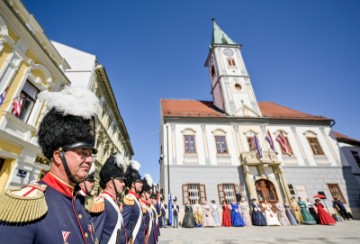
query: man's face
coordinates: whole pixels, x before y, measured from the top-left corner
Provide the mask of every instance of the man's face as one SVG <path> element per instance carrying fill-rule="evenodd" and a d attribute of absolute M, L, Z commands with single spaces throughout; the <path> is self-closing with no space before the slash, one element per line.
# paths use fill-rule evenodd
<path fill-rule="evenodd" d="M 139 192 L 137 193 L 141 192 L 143 184 L 144 183 L 140 180 L 138 181 L 136 181 L 134 185 L 135 185 L 135 188 L 136 192 Z"/>
<path fill-rule="evenodd" d="M 157 199 L 152 198 L 151 201 L 152 205 L 156 206 L 157 204 Z"/>
<path fill-rule="evenodd" d="M 114 184 L 115 182 L 116 189 L 118 193 L 119 194 L 123 192 L 125 185 L 125 181 L 122 179 L 114 179 Z"/>
<path fill-rule="evenodd" d="M 85 180 L 88 175 L 88 173 L 94 160 L 93 152 L 93 148 L 80 148 L 76 149 L 68 150 L 65 153 L 65 157 L 69 168 L 71 173 L 75 179 L 75 180 L 80 181 L 81 181 Z"/>
<path fill-rule="evenodd" d="M 92 190 L 94 183 L 95 182 L 91 181 L 86 180 L 85 182 L 84 180 L 84 184 L 87 190 L 88 189 L 90 192 Z"/>

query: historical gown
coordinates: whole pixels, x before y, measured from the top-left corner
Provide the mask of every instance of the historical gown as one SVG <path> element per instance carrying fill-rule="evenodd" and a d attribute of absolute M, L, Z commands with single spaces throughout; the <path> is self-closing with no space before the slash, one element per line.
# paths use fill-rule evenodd
<path fill-rule="evenodd" d="M 196 227 L 201 227 L 202 223 L 202 210 L 200 205 L 199 204 L 195 204 L 194 207 L 194 211 L 193 215 L 194 213 L 195 223 Z"/>
<path fill-rule="evenodd" d="M 296 218 L 290 208 L 289 204 L 285 203 L 284 205 L 286 214 L 291 225 L 298 225 L 298 222 Z"/>
<path fill-rule="evenodd" d="M 252 205 L 251 203 L 253 209 L 252 214 L 252 224 L 256 226 L 265 226 L 267 225 L 265 216 L 262 213 L 260 208 L 258 204 L 253 202 Z"/>
<path fill-rule="evenodd" d="M 252 224 L 250 214 L 250 209 L 247 201 L 241 201 L 239 205 L 240 211 L 246 226 L 252 226 Z"/>
<path fill-rule="evenodd" d="M 269 203 L 263 203 L 262 205 L 264 209 L 264 213 L 266 218 L 267 225 L 270 226 L 279 226 L 281 225 L 278 219 L 277 218 L 276 214 L 272 211 L 272 205 Z"/>
<path fill-rule="evenodd" d="M 193 214 L 193 210 L 191 206 L 189 205 L 190 206 L 185 206 L 185 213 L 182 224 L 182 227 L 187 228 L 194 228 L 195 226 L 195 219 Z"/>
<path fill-rule="evenodd" d="M 306 202 L 300 201 L 298 201 L 298 204 L 301 209 L 301 212 L 304 222 L 302 223 L 311 225 L 313 224 L 316 224 L 316 222 L 312 216 L 307 209 L 307 207 L 305 203 Z"/>
<path fill-rule="evenodd" d="M 209 205 L 205 205 L 203 211 L 202 226 L 205 227 L 215 227 L 216 225 L 215 219 L 214 219 L 213 215 L 213 211 L 210 207 Z"/>
<path fill-rule="evenodd" d="M 306 202 L 308 209 L 310 213 L 318 225 L 319 224 L 320 224 L 319 218 L 318 214 L 317 214 L 313 204 L 310 202 Z"/>
<path fill-rule="evenodd" d="M 275 205 L 278 211 L 278 218 L 281 225 L 286 225 L 284 226 L 291 225 L 286 213 L 285 208 L 283 203 L 279 202 L 277 202 L 276 205 Z"/>
<path fill-rule="evenodd" d="M 229 208 L 228 208 L 227 204 L 226 204 L 222 206 L 222 211 L 223 209 L 222 216 L 222 226 L 228 227 L 231 226 L 231 221 Z"/>
<path fill-rule="evenodd" d="M 218 210 L 218 206 L 215 204 L 211 204 L 212 212 L 213 210 L 213 215 L 215 220 L 216 226 L 220 226 L 221 224 Z"/>
<path fill-rule="evenodd" d="M 295 200 L 296 199 L 292 199 L 290 202 L 290 207 L 297 220 L 298 223 L 302 224 L 304 222 L 303 217 L 300 211 L 300 208 L 298 204 Z"/>
<path fill-rule="evenodd" d="M 232 226 L 237 227 L 241 227 L 245 225 L 244 221 L 241 215 L 240 214 L 239 207 L 237 203 L 231 203 L 231 209 L 232 207 L 231 214 L 231 218 Z"/>
<path fill-rule="evenodd" d="M 315 205 L 317 209 L 319 219 L 320 223 L 320 224 L 325 225 L 335 225 L 336 223 L 336 222 L 329 213 L 325 210 L 323 205 L 320 203 L 315 203 Z"/>

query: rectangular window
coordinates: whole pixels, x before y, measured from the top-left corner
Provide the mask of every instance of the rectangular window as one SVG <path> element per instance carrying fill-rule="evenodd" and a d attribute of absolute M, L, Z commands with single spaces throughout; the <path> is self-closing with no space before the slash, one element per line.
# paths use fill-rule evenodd
<path fill-rule="evenodd" d="M 283 155 L 285 154 L 292 155 L 293 155 L 293 151 L 289 142 L 288 138 L 284 136 L 284 140 L 285 138 L 286 146 L 284 143 L 283 145 L 279 143 L 278 139 L 277 142 L 280 148 Z M 288 147 L 288 150 L 286 150 L 286 147 Z"/>
<path fill-rule="evenodd" d="M 317 138 L 309 137 L 307 138 L 311 148 L 314 155 L 324 155 L 323 151 L 319 143 Z"/>
<path fill-rule="evenodd" d="M 358 152 L 356 151 L 351 151 L 352 154 L 354 158 L 357 163 L 358 167 L 360 167 L 360 157 Z"/>
<path fill-rule="evenodd" d="M 229 68 L 230 67 L 235 67 L 236 65 L 235 64 L 235 60 L 232 58 L 228 58 L 227 60 Z"/>
<path fill-rule="evenodd" d="M 294 188 L 292 184 L 288 184 L 288 187 L 291 195 L 294 196 L 296 195 L 295 192 Z"/>
<path fill-rule="evenodd" d="M 344 198 L 342 193 L 338 184 L 333 184 L 329 183 L 328 185 L 327 183 L 330 192 L 332 196 L 333 200 L 336 196 L 340 201 L 341 199 L 342 203 L 346 204 L 345 198 Z"/>
<path fill-rule="evenodd" d="M 211 77 L 214 77 L 216 73 L 215 71 L 215 67 L 213 65 L 211 68 Z"/>
<path fill-rule="evenodd" d="M 221 203 L 225 200 L 229 205 L 233 200 L 234 199 L 236 199 L 236 188 L 235 184 L 219 184 L 218 187 L 219 202 Z"/>
<path fill-rule="evenodd" d="M 5 163 L 5 159 L 1 158 L 0 159 L 0 173 Z"/>
<path fill-rule="evenodd" d="M 39 90 L 33 85 L 28 81 L 27 80 L 20 94 L 20 97 L 22 101 L 22 103 L 20 107 L 20 113 L 18 116 L 22 121 L 27 122 L 36 101 L 37 94 L 39 93 Z"/>
<path fill-rule="evenodd" d="M 225 136 L 215 136 L 215 139 L 217 151 L 218 154 L 226 154 L 228 153 L 226 141 Z"/>
<path fill-rule="evenodd" d="M 193 135 L 184 135 L 185 151 L 185 153 L 196 153 L 195 142 L 195 136 Z"/>
<path fill-rule="evenodd" d="M 206 190 L 205 185 L 201 184 L 193 183 L 189 184 L 186 184 L 182 185 L 183 203 L 184 205 L 188 202 L 192 205 L 196 203 L 198 201 L 199 204 L 205 204 L 206 200 L 207 202 L 206 194 Z"/>

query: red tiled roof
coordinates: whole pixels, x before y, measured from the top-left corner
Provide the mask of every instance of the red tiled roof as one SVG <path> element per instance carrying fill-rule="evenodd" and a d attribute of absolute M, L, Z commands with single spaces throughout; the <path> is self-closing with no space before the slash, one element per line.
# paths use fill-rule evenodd
<path fill-rule="evenodd" d="M 180 100 L 162 99 L 161 102 L 162 113 L 164 117 L 227 117 L 225 113 L 215 107 L 213 103 L 209 101 L 189 100 Z M 332 120 L 322 116 L 317 116 L 297 111 L 271 102 L 259 102 L 258 104 L 263 115 L 268 118 L 281 119 L 288 119 L 311 120 Z"/>
<path fill-rule="evenodd" d="M 352 145 L 356 145 L 360 146 L 360 141 L 349 137 L 343 134 L 339 133 L 335 131 L 333 131 L 335 137 L 338 141 L 347 143 Z"/>

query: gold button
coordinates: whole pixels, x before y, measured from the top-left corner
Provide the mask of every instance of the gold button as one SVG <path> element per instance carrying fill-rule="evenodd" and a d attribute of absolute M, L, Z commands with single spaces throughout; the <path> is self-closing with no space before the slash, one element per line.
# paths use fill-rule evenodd
<path fill-rule="evenodd" d="M 82 214 L 80 214 L 82 213 L 78 214 L 78 218 L 81 219 L 82 219 Z"/>
<path fill-rule="evenodd" d="M 84 234 L 87 239 L 88 237 L 88 233 L 86 231 L 85 234 Z"/>

